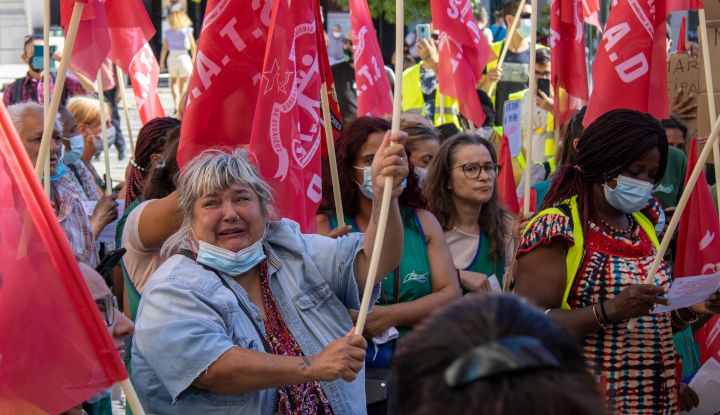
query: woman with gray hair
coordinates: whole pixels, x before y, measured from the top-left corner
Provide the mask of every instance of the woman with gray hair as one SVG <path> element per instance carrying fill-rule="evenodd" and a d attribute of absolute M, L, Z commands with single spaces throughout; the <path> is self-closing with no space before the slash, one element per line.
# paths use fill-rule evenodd
<path fill-rule="evenodd" d="M 140 302 L 132 351 L 133 380 L 145 410 L 155 414 L 366 414 L 363 363 L 367 344 L 361 336 L 355 336 L 348 309 L 360 309 L 360 295 L 365 285 L 378 222 L 372 221 L 365 234 L 353 234 L 334 239 L 316 235 L 302 235 L 297 224 L 289 220 L 271 221 L 275 214 L 271 190 L 247 159 L 246 151 L 236 150 L 229 154 L 211 150 L 198 156 L 185 167 L 180 180 L 178 210 L 185 215 L 181 228 L 164 243 L 162 253 L 170 257 L 149 279 Z M 375 220 L 382 198 L 385 176 L 393 176 L 391 207 L 377 273 L 371 304 L 378 298 L 380 280 L 400 263 L 403 246 L 403 233 L 397 198 L 409 170 L 404 147 L 405 133 L 387 133 L 372 165 Z"/>

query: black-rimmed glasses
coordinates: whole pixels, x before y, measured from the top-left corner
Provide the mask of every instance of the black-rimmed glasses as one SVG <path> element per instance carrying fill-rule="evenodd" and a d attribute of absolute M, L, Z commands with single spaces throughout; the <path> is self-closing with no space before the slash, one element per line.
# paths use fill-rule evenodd
<path fill-rule="evenodd" d="M 114 296 L 107 296 L 101 298 L 95 299 L 96 305 L 103 319 L 108 327 L 112 326 L 114 322 L 115 310 L 118 309 L 117 298 Z"/>
<path fill-rule="evenodd" d="M 451 170 L 459 168 L 462 168 L 463 172 L 467 178 L 472 179 L 477 179 L 480 175 L 482 170 L 485 170 L 487 176 L 491 178 L 496 177 L 499 173 L 501 169 L 501 165 L 494 163 L 489 163 L 482 165 L 476 162 L 470 162 L 456 167 L 451 169 Z"/>

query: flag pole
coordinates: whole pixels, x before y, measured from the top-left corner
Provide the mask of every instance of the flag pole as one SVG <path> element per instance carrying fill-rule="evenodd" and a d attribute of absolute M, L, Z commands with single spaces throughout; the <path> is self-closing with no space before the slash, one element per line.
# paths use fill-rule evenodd
<path fill-rule="evenodd" d="M 120 382 L 120 385 L 126 397 L 127 404 L 129 405 L 134 415 L 146 415 L 140 403 L 135 390 L 129 378 L 128 378 Z"/>
<path fill-rule="evenodd" d="M 512 24 L 507 34 L 506 39 L 503 43 L 503 48 L 499 57 L 497 67 L 501 68 L 506 56 L 508 49 L 513 37 L 523 9 L 526 2 L 525 0 L 521 0 L 518 10 L 517 10 Z M 488 96 L 491 96 L 497 83 L 493 82 L 487 92 Z M 531 74 L 534 72 L 532 70 L 528 72 Z M 535 9 L 533 7 L 533 14 L 535 13 Z"/>
<path fill-rule="evenodd" d="M 441 93 L 439 93 L 440 107 L 440 112 L 441 124 L 444 124 L 445 122 L 445 112 L 444 95 Z M 438 88 L 439 90 L 439 86 L 438 84 Z"/>
<path fill-rule="evenodd" d="M 528 98 L 529 103 L 528 122 L 527 120 L 526 133 L 527 138 L 526 145 L 526 158 L 524 198 L 523 208 L 525 212 L 530 212 L 530 206 L 531 171 L 533 163 L 532 157 L 533 137 L 534 133 L 533 126 L 534 105 L 535 101 L 534 99 L 536 83 L 534 74 L 536 61 L 537 14 L 537 0 L 531 0 L 532 9 L 531 18 L 530 58 L 529 67 L 529 87 L 526 94 L 531 94 Z M 514 25 L 517 20 L 517 16 L 513 23 Z M 521 7 L 518 11 L 522 10 L 522 2 Z"/>
<path fill-rule="evenodd" d="M 43 42 L 44 46 L 43 51 L 43 71 L 44 93 L 43 102 L 44 120 L 48 119 L 50 104 L 50 69 L 49 71 L 50 63 L 49 27 L 50 25 L 50 0 L 43 0 Z M 51 175 L 50 168 L 50 147 L 48 146 L 47 150 L 48 154 L 45 159 L 44 168 L 44 190 L 48 198 L 50 198 L 51 187 L 50 186 L 50 179 Z"/>
<path fill-rule="evenodd" d="M 335 205 L 336 214 L 338 223 L 338 228 L 345 228 L 345 222 L 339 183 L 337 166 L 332 127 L 328 96 L 327 83 L 323 82 L 321 86 L 321 102 L 323 115 L 328 154 L 328 161 L 330 168 Z"/>
<path fill-rule="evenodd" d="M 106 173 L 105 178 L 106 196 L 110 196 L 112 193 L 112 183 L 110 171 L 109 154 L 109 148 L 107 140 L 106 113 L 105 112 L 105 103 L 102 79 L 102 68 L 100 68 L 97 78 L 97 84 L 99 100 L 100 120 L 101 122 L 102 136 Z"/>
<path fill-rule="evenodd" d="M 720 131 L 720 118 L 715 123 L 707 143 L 704 147 L 686 185 L 683 193 L 669 224 L 657 253 L 654 259 L 650 270 L 643 284 L 652 284 L 663 257 L 675 231 L 682 215 L 684 209 L 692 193 L 701 172 L 703 171 L 705 163 L 709 156 L 709 154 L 717 142 L 718 134 Z M 637 322 L 637 318 L 632 318 L 628 324 L 628 329 L 633 330 Z"/>
<path fill-rule="evenodd" d="M 708 105 L 711 125 L 714 125 L 716 118 L 716 110 L 714 96 L 714 89 L 711 71 L 709 47 L 705 12 L 702 8 L 698 10 L 700 39 L 703 61 L 708 99 Z M 720 186 L 720 142 L 716 141 L 713 147 L 713 156 L 714 162 L 716 183 Z M 718 206 L 720 204 L 720 191 L 717 195 Z"/>
<path fill-rule="evenodd" d="M 361 305 L 358 315 L 355 332 L 356 335 L 362 335 L 365 323 L 374 284 L 376 277 L 389 211 L 393 180 L 392 175 L 385 177 L 383 196 L 381 204 L 376 234 Z M 393 106 L 393 114 L 391 128 L 391 133 L 399 132 L 401 109 L 402 79 L 403 67 L 403 58 L 395 59 L 395 86 Z M 403 51 L 404 29 L 404 0 L 396 0 L 396 37 L 395 41 L 396 51 L 396 57 L 401 57 Z"/>
<path fill-rule="evenodd" d="M 55 118 L 60 101 L 68 67 L 80 20 L 84 4 L 77 2 L 74 6 L 66 37 L 65 47 L 56 78 L 54 88 L 47 115 L 45 117 L 45 121 L 41 143 L 35 168 L 36 173 L 40 179 L 42 177 L 46 160 L 49 160 L 49 152 L 50 144 Z"/>
<path fill-rule="evenodd" d="M 116 65 L 117 76 L 118 80 L 118 85 L 120 90 L 123 106 L 128 136 L 131 153 L 131 158 L 134 158 L 134 146 L 129 117 L 128 112 L 125 90 L 124 81 L 123 71 L 120 67 Z"/>

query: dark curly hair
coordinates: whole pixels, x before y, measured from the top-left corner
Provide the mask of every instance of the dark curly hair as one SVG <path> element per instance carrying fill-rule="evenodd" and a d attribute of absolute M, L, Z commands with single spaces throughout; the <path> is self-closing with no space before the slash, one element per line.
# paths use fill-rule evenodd
<path fill-rule="evenodd" d="M 348 217 L 355 217 L 359 212 L 359 200 L 362 196 L 358 185 L 354 178 L 355 172 L 353 167 L 358 153 L 367 140 L 368 136 L 373 133 L 384 133 L 392 128 L 390 123 L 380 118 L 365 116 L 357 118 L 345 127 L 335 143 L 338 174 L 344 215 Z M 407 185 L 398 200 L 400 205 L 415 209 L 419 208 L 427 209 L 427 202 L 418 185 L 419 178 L 414 171 L 414 166 L 409 164 L 410 171 L 407 180 Z M 317 213 L 336 210 L 329 163 L 322 162 L 322 200 L 318 209 Z M 406 151 L 409 157 L 411 152 L 406 147 Z"/>
<path fill-rule="evenodd" d="M 151 167 L 151 171 L 144 185 L 143 193 L 146 200 L 163 198 L 169 195 L 177 189 L 180 171 L 177 161 L 177 153 L 179 144 L 180 132 L 179 126 L 169 133 L 165 150 L 163 154 L 164 162 L 164 167 L 161 168 Z"/>

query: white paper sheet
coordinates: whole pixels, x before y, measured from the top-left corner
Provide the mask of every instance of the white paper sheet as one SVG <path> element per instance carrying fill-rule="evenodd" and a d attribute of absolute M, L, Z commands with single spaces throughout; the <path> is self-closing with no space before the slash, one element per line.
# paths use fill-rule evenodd
<path fill-rule="evenodd" d="M 511 157 L 515 158 L 519 156 L 521 152 L 521 148 L 522 114 L 522 99 L 518 99 L 504 102 L 504 118 L 503 122 L 504 130 L 504 134 L 507 135 L 511 154 Z"/>
<path fill-rule="evenodd" d="M 494 274 L 489 277 L 488 278 L 490 284 L 493 292 L 497 292 L 501 293 L 502 291 L 499 281 L 496 275 Z"/>
<path fill-rule="evenodd" d="M 677 309 L 686 308 L 705 301 L 714 293 L 720 289 L 720 272 L 717 273 L 690 277 L 677 278 L 673 283 L 666 297 L 671 302 L 670 306 L 659 305 L 653 310 L 653 314 L 663 313 Z"/>
<path fill-rule="evenodd" d="M 115 234 L 117 225 L 124 212 L 124 207 L 118 206 L 117 210 L 118 212 L 118 217 L 112 222 L 106 225 L 101 231 L 96 241 L 101 243 L 114 242 L 115 240 Z M 82 201 L 81 203 L 87 215 L 91 216 L 94 211 L 97 201 Z"/>
<path fill-rule="evenodd" d="M 688 412 L 693 415 L 711 415 L 720 411 L 720 383 L 720 365 L 714 358 L 710 358 L 695 375 L 689 385 L 697 394 L 699 398 L 699 406 Z"/>

